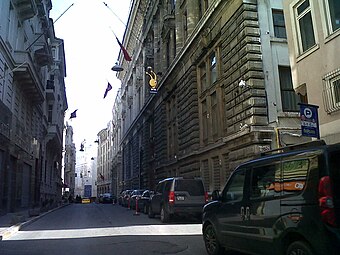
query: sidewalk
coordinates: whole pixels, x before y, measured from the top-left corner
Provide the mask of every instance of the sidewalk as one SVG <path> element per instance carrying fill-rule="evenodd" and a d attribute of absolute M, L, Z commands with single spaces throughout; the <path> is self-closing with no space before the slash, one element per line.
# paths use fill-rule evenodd
<path fill-rule="evenodd" d="M 0 241 L 8 238 L 15 233 L 20 230 L 20 228 L 37 220 L 45 215 L 65 206 L 69 205 L 69 203 L 65 203 L 46 212 L 40 213 L 41 214 L 35 216 L 31 216 L 29 212 L 29 209 L 18 212 L 12 213 L 8 213 L 4 216 L 0 216 Z"/>

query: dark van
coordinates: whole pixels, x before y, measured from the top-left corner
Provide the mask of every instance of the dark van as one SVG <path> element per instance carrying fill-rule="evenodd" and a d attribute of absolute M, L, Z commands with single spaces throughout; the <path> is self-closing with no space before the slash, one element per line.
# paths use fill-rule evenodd
<path fill-rule="evenodd" d="M 340 144 L 326 145 L 322 140 L 298 145 L 290 146 L 268 153 L 259 158 L 239 165 L 230 176 L 221 194 L 217 191 L 213 191 L 213 201 L 205 206 L 203 212 L 203 237 L 208 254 L 220 254 L 224 249 L 235 250 L 250 254 L 273 255 L 310 255 L 339 254 L 340 246 Z"/>
<path fill-rule="evenodd" d="M 159 182 L 155 190 L 154 194 L 151 198 L 149 205 L 148 217 L 153 218 L 156 214 L 160 214 L 161 222 L 167 222 L 171 220 L 172 216 L 177 215 L 192 215 L 197 217 L 201 219 L 203 207 L 208 200 L 208 196 L 201 179 L 193 178 L 174 177 L 170 178 L 167 178 Z"/>

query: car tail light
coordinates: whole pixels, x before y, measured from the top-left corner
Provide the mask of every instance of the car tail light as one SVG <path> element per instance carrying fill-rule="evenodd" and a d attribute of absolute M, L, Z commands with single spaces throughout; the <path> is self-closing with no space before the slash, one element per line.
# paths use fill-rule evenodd
<path fill-rule="evenodd" d="M 174 191 L 170 191 L 169 193 L 169 197 L 168 197 L 170 205 L 171 203 L 172 205 L 175 201 L 175 195 Z"/>
<path fill-rule="evenodd" d="M 320 179 L 319 184 L 318 190 L 319 196 L 319 205 L 321 210 L 320 214 L 321 214 L 322 221 L 327 224 L 334 227 L 336 226 L 336 222 L 334 206 L 333 199 L 332 184 L 329 176 L 325 176 Z"/>
<path fill-rule="evenodd" d="M 209 200 L 208 192 L 205 192 L 205 202 L 207 203 Z"/>

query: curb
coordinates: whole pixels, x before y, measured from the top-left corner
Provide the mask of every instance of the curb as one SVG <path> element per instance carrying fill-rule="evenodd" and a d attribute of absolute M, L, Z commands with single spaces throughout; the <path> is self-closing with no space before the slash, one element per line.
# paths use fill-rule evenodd
<path fill-rule="evenodd" d="M 5 240 L 9 238 L 14 234 L 18 232 L 22 227 L 30 224 L 36 221 L 47 214 L 71 204 L 68 203 L 55 208 L 43 213 L 28 220 L 24 222 L 20 223 L 18 223 L 0 232 L 0 241 Z"/>

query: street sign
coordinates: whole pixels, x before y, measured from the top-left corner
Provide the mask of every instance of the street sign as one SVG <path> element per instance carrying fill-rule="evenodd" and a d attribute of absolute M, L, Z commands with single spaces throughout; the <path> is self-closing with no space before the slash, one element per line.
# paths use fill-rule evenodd
<path fill-rule="evenodd" d="M 314 137 L 320 139 L 319 126 L 318 114 L 318 110 L 319 106 L 307 104 L 304 104 L 300 103 L 300 110 L 301 128 L 302 136 Z"/>

